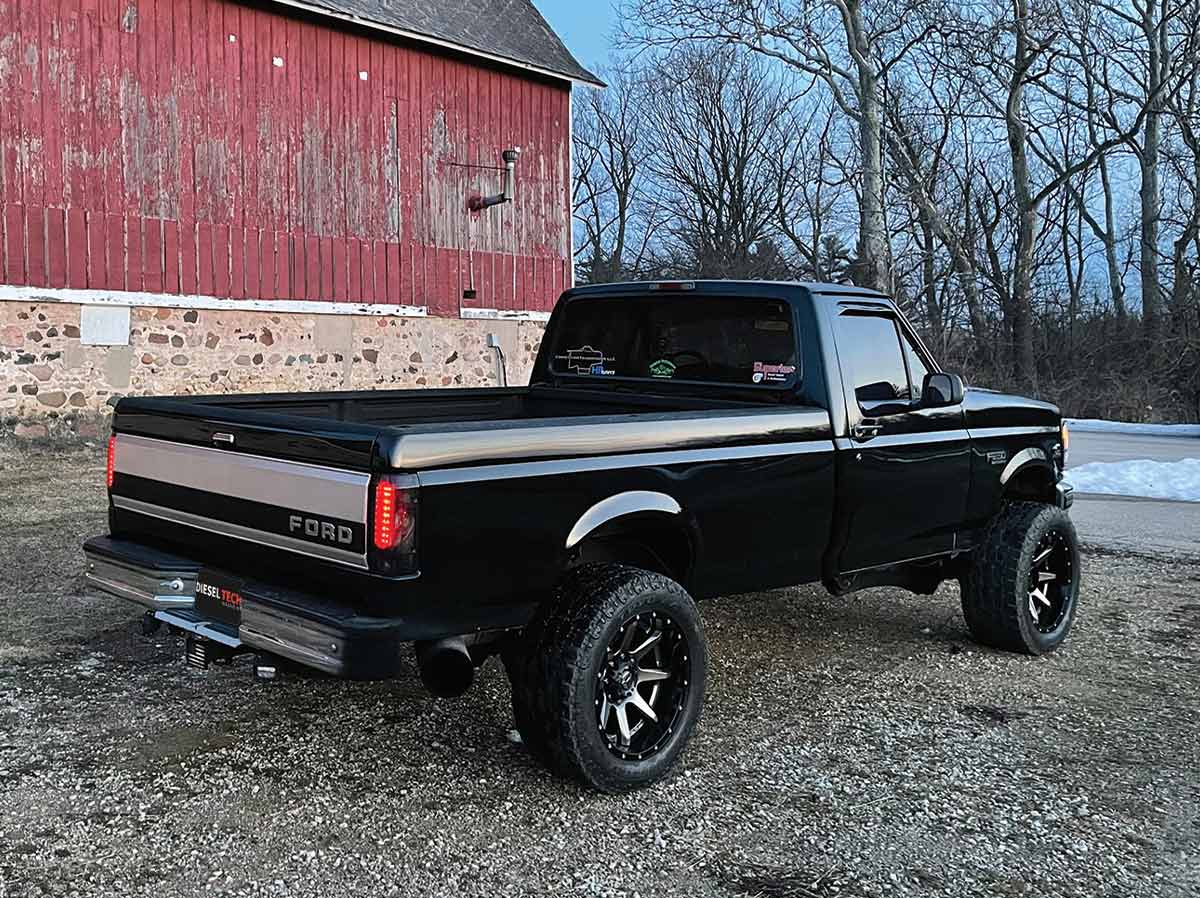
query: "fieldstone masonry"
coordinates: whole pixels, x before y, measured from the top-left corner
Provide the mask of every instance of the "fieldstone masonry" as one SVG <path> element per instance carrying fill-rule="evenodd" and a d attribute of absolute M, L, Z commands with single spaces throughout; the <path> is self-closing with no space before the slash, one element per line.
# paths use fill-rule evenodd
<path fill-rule="evenodd" d="M 107 404 L 112 397 L 132 394 L 175 395 L 224 393 L 493 386 L 498 383 L 495 355 L 486 345 L 487 334 L 496 333 L 506 354 L 509 383 L 526 384 L 544 327 L 541 322 L 305 314 L 141 307 L 132 309 L 129 346 L 87 346 L 80 343 L 80 306 L 66 303 L 0 302 L 0 429 L 28 439 L 73 434 L 85 437 L 100 437 L 111 410 Z"/>

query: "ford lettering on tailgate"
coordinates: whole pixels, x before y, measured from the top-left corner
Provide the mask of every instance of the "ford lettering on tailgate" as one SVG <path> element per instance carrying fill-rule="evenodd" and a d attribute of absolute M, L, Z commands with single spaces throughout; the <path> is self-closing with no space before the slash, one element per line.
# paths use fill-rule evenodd
<path fill-rule="evenodd" d="M 290 515 L 289 520 L 289 531 L 291 535 L 310 539 L 337 545 L 351 545 L 354 541 L 354 535 L 352 527 L 346 525 L 298 515 Z"/>

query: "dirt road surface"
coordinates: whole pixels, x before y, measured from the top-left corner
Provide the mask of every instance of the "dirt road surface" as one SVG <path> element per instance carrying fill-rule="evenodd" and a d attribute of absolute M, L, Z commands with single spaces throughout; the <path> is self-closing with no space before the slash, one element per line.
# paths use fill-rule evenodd
<path fill-rule="evenodd" d="M 815 586 L 725 598 L 703 606 L 714 661 L 704 719 L 677 775 L 649 791 L 619 798 L 597 796 L 545 774 L 513 739 L 507 682 L 493 661 L 466 698 L 442 702 L 424 694 L 413 673 L 390 683 L 352 683 L 298 676 L 257 684 L 245 660 L 203 674 L 185 667 L 177 639 L 140 636 L 132 606 L 84 594 L 79 544 L 105 527 L 102 451 L 32 450 L 0 446 L 0 896 L 156 896 L 762 896 L 766 898 L 902 895 L 1198 896 L 1200 887 L 1200 568 L 1186 561 L 1091 552 L 1077 629 L 1064 650 L 1033 660 L 980 649 L 969 641 L 952 585 L 930 599 L 884 588 L 834 600 Z"/>

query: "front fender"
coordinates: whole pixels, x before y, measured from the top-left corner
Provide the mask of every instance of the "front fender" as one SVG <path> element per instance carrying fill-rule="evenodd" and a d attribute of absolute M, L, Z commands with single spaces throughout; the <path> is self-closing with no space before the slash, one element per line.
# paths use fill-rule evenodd
<path fill-rule="evenodd" d="M 1031 469 L 1043 469 L 1048 473 L 1053 483 L 1056 479 L 1056 474 L 1053 464 L 1044 450 L 1038 447 L 1028 447 L 1016 453 L 1007 463 L 1000 476 L 1000 482 L 1001 486 L 1007 486 L 1010 480 L 1019 475 L 1026 477 Z"/>

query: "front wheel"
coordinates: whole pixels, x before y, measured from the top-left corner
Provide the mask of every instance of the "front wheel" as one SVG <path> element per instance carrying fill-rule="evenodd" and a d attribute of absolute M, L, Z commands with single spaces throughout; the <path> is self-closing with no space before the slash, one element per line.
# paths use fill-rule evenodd
<path fill-rule="evenodd" d="M 1076 531 L 1066 511 L 1054 506 L 1028 502 L 1013 502 L 1004 507 L 989 528 L 981 545 L 975 551 L 968 572 L 962 581 L 962 606 L 967 625 L 975 639 L 983 644 L 1010 651 L 1039 655 L 1055 650 L 1066 638 L 1075 618 L 1080 585 L 1080 555 Z"/>
<path fill-rule="evenodd" d="M 533 753 L 556 771 L 604 792 L 624 792 L 647 785 L 666 775 L 681 754 L 700 717 L 705 689 L 707 649 L 695 603 L 679 584 L 659 574 L 620 565 L 595 564 L 574 569 L 528 631 L 519 657 L 510 668 L 518 730 Z"/>

